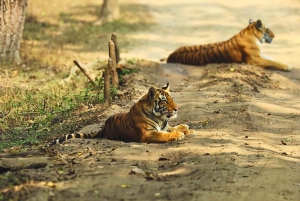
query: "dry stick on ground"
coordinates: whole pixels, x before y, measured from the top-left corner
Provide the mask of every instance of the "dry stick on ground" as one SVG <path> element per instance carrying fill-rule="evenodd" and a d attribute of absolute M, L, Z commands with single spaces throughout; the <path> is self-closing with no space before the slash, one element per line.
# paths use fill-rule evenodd
<path fill-rule="evenodd" d="M 116 55 L 115 46 L 112 40 L 110 40 L 108 44 L 109 48 L 109 56 L 112 60 L 113 62 L 111 74 L 112 80 L 112 85 L 114 88 L 118 87 L 119 83 L 118 79 L 118 75 L 116 69 Z"/>
<path fill-rule="evenodd" d="M 106 70 L 105 68 L 104 77 L 104 98 L 106 103 L 109 104 L 110 104 L 110 77 L 111 77 L 110 75 L 112 70 L 113 62 L 111 58 L 108 58 L 108 64 Z"/>
<path fill-rule="evenodd" d="M 86 75 L 86 76 L 95 86 L 95 81 L 87 72 L 84 68 L 80 66 L 78 62 L 75 60 L 73 61 L 75 65 L 79 68 L 84 75 Z"/>
<path fill-rule="evenodd" d="M 117 37 L 115 33 L 114 32 L 111 36 L 111 40 L 112 40 L 115 46 L 115 50 L 116 60 L 116 66 L 118 64 L 121 59 L 120 58 L 119 48 L 117 44 Z"/>

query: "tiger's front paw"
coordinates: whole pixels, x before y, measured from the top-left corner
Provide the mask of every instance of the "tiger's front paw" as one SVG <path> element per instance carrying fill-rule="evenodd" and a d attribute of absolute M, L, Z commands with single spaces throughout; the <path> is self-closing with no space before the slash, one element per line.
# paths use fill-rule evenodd
<path fill-rule="evenodd" d="M 171 137 L 173 141 L 183 140 L 185 138 L 185 134 L 182 132 L 178 131 L 171 136 L 173 137 Z"/>
<path fill-rule="evenodd" d="M 192 134 L 196 134 L 195 130 L 191 129 L 189 130 L 187 130 L 183 131 L 185 135 Z"/>
<path fill-rule="evenodd" d="M 195 131 L 191 129 L 192 130 L 189 130 L 189 126 L 185 124 L 180 124 L 180 125 L 173 127 L 177 129 L 175 130 L 178 130 L 182 132 L 186 135 L 191 134 L 195 134 L 196 132 Z"/>
<path fill-rule="evenodd" d="M 184 130 L 188 130 L 189 128 L 189 126 L 185 124 L 181 124 L 179 125 L 178 125 L 174 127 L 176 130 L 181 130 L 179 131 Z"/>

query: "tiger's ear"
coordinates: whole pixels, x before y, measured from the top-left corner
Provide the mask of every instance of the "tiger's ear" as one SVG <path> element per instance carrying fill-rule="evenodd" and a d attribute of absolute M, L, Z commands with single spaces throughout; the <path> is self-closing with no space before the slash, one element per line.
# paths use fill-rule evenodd
<path fill-rule="evenodd" d="M 148 97 L 149 99 L 153 99 L 154 98 L 156 93 L 156 89 L 153 87 L 151 87 L 148 92 Z"/>
<path fill-rule="evenodd" d="M 262 24 L 261 20 L 257 20 L 256 23 L 256 25 L 257 29 L 261 29 L 262 28 Z"/>
<path fill-rule="evenodd" d="M 253 22 L 253 20 L 251 18 L 249 21 L 249 24 L 252 24 Z"/>
<path fill-rule="evenodd" d="M 170 86 L 168 82 L 166 85 L 162 87 L 163 90 L 169 93 Z"/>

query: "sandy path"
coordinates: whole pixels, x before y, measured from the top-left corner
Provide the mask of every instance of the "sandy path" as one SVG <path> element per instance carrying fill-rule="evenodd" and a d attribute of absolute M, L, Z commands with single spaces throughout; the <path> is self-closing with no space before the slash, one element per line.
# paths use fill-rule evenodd
<path fill-rule="evenodd" d="M 149 33 L 137 33 L 131 36 L 143 42 L 137 46 L 130 46 L 126 56 L 148 59 L 158 61 L 180 46 L 187 45 L 202 44 L 226 40 L 234 35 L 247 25 L 250 18 L 255 20 L 260 19 L 272 29 L 276 36 L 272 43 L 262 45 L 265 54 L 275 59 L 292 65 L 295 69 L 292 74 L 279 72 L 271 75 L 272 79 L 279 82 L 279 89 L 262 87 L 259 95 L 252 94 L 239 103 L 228 104 L 224 98 L 231 89 L 225 85 L 208 86 L 201 89 L 197 88 L 203 77 L 203 69 L 167 66 L 163 72 L 157 81 L 162 83 L 167 80 L 186 91 L 173 95 L 180 105 L 180 116 L 176 123 L 185 121 L 197 131 L 197 140 L 188 141 L 182 152 L 189 150 L 199 157 L 195 158 L 188 153 L 185 160 L 187 164 L 200 163 L 196 168 L 188 166 L 183 177 L 191 180 L 188 189 L 195 201 L 200 197 L 207 200 L 296 200 L 300 199 L 299 188 L 299 181 L 296 177 L 300 170 L 299 161 L 299 132 L 300 128 L 299 117 L 300 108 L 299 97 L 299 72 L 300 40 L 297 36 L 300 31 L 300 2 L 279 0 L 271 1 L 234 1 L 208 0 L 198 1 L 190 0 L 185 1 L 173 0 L 138 2 L 149 7 L 157 23 Z M 198 125 L 207 119 L 213 123 L 209 129 L 197 129 Z M 281 140 L 292 139 L 293 143 L 288 146 L 282 146 Z M 198 183 L 200 192 L 196 193 L 191 188 L 193 182 Z M 209 112 L 221 111 L 222 115 L 213 116 Z M 205 153 L 211 153 L 210 159 L 199 156 Z M 182 197 L 183 193 L 176 187 Z M 211 102 L 218 101 L 218 105 Z M 265 115 L 272 112 L 271 116 Z M 198 182 L 193 181 L 198 177 Z"/>
<path fill-rule="evenodd" d="M 274 31 L 276 37 L 271 44 L 263 44 L 264 53 L 278 61 L 282 61 L 291 65 L 295 68 L 299 68 L 299 62 L 297 61 L 300 56 L 300 37 L 299 37 L 300 28 L 299 24 L 300 20 L 300 2 L 295 0 L 253 1 L 241 1 L 235 0 L 231 1 L 215 0 L 204 0 L 200 1 L 194 0 L 187 0 L 183 1 L 179 0 L 147 1 L 140 0 L 135 2 L 148 6 L 157 24 L 149 32 L 139 32 L 132 35 L 131 37 L 140 41 L 139 45 L 133 45 L 128 47 L 128 52 L 123 54 L 124 57 L 130 58 L 134 57 L 138 58 L 151 59 L 158 62 L 160 58 L 164 58 L 179 46 L 186 45 L 203 44 L 226 40 L 234 35 L 248 25 L 249 19 L 260 20 Z"/>
<path fill-rule="evenodd" d="M 296 59 L 300 57 L 298 33 L 300 29 L 300 1 L 291 1 L 275 0 L 271 3 L 266 1 L 253 1 L 249 2 L 212 0 L 192 1 L 167 0 L 147 2 L 140 0 L 139 3 L 148 6 L 157 24 L 147 32 L 139 32 L 129 36 L 139 40 L 140 44 L 131 44 L 121 56 L 131 58 L 135 57 L 156 61 L 165 57 L 179 45 L 214 42 L 227 39 L 247 25 L 249 18 L 260 19 L 271 27 L 277 36 L 271 45 L 264 44 L 263 48 L 267 55 L 290 64 L 297 68 L 290 72 L 267 71 L 257 67 L 233 64 L 211 65 L 202 68 L 177 65 L 160 65 L 150 62 L 138 65 L 140 69 L 134 80 L 135 88 L 145 92 L 150 85 L 164 85 L 168 80 L 171 84 L 172 95 L 179 106 L 179 114 L 177 119 L 170 121 L 171 125 L 185 123 L 196 130 L 196 135 L 188 136 L 182 141 L 162 144 L 125 143 L 100 139 L 83 140 L 79 139 L 68 140 L 63 146 L 53 148 L 58 154 L 53 158 L 42 158 L 50 161 L 47 168 L 27 169 L 12 173 L 32 180 L 19 188 L 9 187 L 3 190 L 6 196 L 15 200 L 173 200 L 220 200 L 269 201 L 300 200 L 300 95 L 299 65 Z M 102 114 L 98 122 L 103 122 L 109 115 L 128 110 L 128 108 L 114 105 Z M 139 168 L 140 173 L 131 174 L 133 166 Z M 234 71 L 229 70 L 233 67 Z"/>

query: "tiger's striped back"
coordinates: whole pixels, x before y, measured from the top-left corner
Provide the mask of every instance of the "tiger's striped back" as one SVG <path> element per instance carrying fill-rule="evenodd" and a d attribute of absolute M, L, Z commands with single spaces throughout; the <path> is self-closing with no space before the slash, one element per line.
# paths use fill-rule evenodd
<path fill-rule="evenodd" d="M 201 45 L 193 46 L 187 46 L 181 47 L 174 52 L 168 57 L 167 62 L 170 63 L 178 63 L 194 65 L 204 65 L 210 63 L 225 63 L 240 62 L 240 60 L 237 60 L 236 57 L 232 57 L 228 52 L 232 52 L 232 47 L 234 47 L 237 53 L 238 47 L 236 41 L 229 40 L 227 41 L 217 43 Z M 233 46 L 229 46 L 229 44 L 231 45 Z"/>
<path fill-rule="evenodd" d="M 128 113 L 121 113 L 110 116 L 105 122 L 105 124 L 101 131 L 100 130 L 97 136 L 97 137 L 102 138 L 106 138 L 112 140 L 118 140 L 126 142 L 140 142 L 140 135 L 130 135 L 133 133 L 138 133 L 139 129 L 135 126 L 135 123 L 132 117 L 134 114 L 134 110 L 131 109 Z M 131 136 L 130 138 L 127 136 Z"/>

